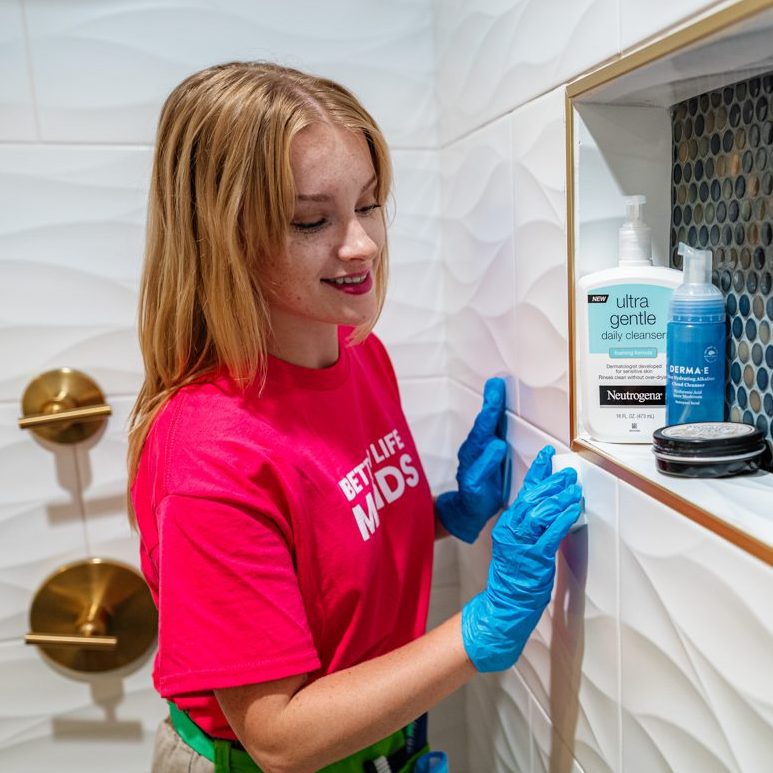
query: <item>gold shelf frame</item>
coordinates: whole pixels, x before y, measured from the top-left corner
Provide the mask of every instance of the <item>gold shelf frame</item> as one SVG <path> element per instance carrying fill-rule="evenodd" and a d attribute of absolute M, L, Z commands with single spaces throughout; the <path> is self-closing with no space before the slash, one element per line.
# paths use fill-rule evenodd
<path fill-rule="evenodd" d="M 628 52 L 567 84 L 565 92 L 567 244 L 569 392 L 571 450 L 656 500 L 678 512 L 773 567 L 773 547 L 736 527 L 667 488 L 645 477 L 578 436 L 575 385 L 576 374 L 575 369 L 576 342 L 575 337 L 575 237 L 574 136 L 574 100 L 587 95 L 601 86 L 717 34 L 725 29 L 773 8 L 773 0 L 740 0 L 692 23 L 688 23 L 663 37 Z"/>

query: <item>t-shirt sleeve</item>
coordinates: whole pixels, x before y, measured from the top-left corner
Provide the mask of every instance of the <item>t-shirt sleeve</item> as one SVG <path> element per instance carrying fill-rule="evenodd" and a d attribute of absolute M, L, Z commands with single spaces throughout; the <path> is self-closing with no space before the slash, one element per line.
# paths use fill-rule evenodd
<path fill-rule="evenodd" d="M 270 503 L 264 508 L 254 508 L 240 502 L 170 493 L 158 505 L 159 542 L 153 558 L 158 570 L 159 592 L 159 634 L 156 684 L 165 699 L 184 694 L 267 681 L 312 671 L 321 665 L 311 636 L 285 527 L 270 509 Z"/>

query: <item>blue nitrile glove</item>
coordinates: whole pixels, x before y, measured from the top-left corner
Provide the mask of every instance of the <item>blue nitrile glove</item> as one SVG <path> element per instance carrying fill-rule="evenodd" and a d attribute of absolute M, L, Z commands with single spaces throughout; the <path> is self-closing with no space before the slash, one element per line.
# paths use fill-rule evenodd
<path fill-rule="evenodd" d="M 509 668 L 515 663 L 550 599 L 555 573 L 555 555 L 559 544 L 581 512 L 582 493 L 574 469 L 567 468 L 548 476 L 553 449 L 546 446 L 535 459 L 514 504 L 503 512 L 492 532 L 492 552 L 487 587 L 464 606 L 462 612 L 462 634 L 465 650 L 478 671 L 499 671 Z"/>
<path fill-rule="evenodd" d="M 415 765 L 413 769 L 414 773 L 449 773 L 448 760 L 446 753 L 438 751 L 432 751 L 424 754 L 416 760 Z"/>
<path fill-rule="evenodd" d="M 444 493 L 437 497 L 436 504 L 437 515 L 444 528 L 451 534 L 468 543 L 473 543 L 488 520 L 499 512 L 503 506 L 504 464 L 508 445 L 497 433 L 500 422 L 504 420 L 505 404 L 505 382 L 500 378 L 490 378 L 484 386 L 483 405 L 468 436 L 458 451 L 457 491 Z"/>

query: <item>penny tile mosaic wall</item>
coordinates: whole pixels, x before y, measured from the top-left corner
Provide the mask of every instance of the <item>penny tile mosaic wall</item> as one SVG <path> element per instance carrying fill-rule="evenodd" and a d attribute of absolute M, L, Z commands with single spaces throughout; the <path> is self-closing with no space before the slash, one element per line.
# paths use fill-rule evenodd
<path fill-rule="evenodd" d="M 726 297 L 729 328 L 726 403 L 727 418 L 758 426 L 769 438 L 773 438 L 773 342 L 770 337 L 773 318 L 773 72 L 683 101 L 672 108 L 673 154 L 671 247 L 671 264 L 680 269 L 682 258 L 675 253 L 679 240 L 713 252 L 714 281 Z"/>

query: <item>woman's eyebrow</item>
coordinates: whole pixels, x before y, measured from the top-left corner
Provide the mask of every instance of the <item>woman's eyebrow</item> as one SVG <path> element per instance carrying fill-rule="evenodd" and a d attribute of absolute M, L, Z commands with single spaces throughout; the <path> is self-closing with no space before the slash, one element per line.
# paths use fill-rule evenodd
<path fill-rule="evenodd" d="M 328 194 L 319 193 L 317 194 L 298 194 L 295 198 L 299 201 L 326 202 L 330 200 L 331 196 Z M 360 192 L 363 193 L 375 183 L 377 179 L 375 172 L 372 177 L 364 184 Z"/>

